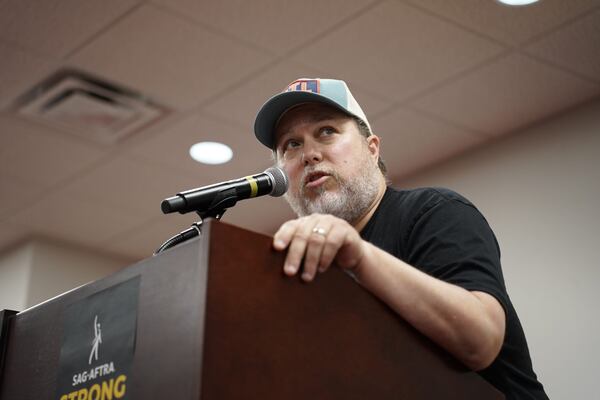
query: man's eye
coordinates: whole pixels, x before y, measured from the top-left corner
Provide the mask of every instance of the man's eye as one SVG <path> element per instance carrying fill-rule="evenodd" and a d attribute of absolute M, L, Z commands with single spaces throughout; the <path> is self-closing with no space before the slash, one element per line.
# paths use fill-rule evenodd
<path fill-rule="evenodd" d="M 320 129 L 320 133 L 324 135 L 331 135 L 335 133 L 335 129 L 331 127 L 327 126 Z"/>
<path fill-rule="evenodd" d="M 294 140 L 290 140 L 286 142 L 284 147 L 284 151 L 289 149 L 293 149 L 299 147 L 300 145 L 300 143 L 298 141 Z"/>

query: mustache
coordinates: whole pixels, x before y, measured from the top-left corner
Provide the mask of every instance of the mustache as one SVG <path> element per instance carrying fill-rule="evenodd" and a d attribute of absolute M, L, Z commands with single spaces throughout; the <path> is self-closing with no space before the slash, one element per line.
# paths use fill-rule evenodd
<path fill-rule="evenodd" d="M 334 170 L 329 168 L 319 167 L 306 167 L 299 181 L 299 188 L 301 193 L 304 193 L 307 182 L 307 177 L 312 174 L 319 173 L 328 175 L 337 181 L 337 182 L 341 182 L 340 175 Z"/>

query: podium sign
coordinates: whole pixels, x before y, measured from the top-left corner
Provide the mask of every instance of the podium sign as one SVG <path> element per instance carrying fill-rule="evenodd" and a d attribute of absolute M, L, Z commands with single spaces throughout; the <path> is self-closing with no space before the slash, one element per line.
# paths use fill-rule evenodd
<path fill-rule="evenodd" d="M 80 399 L 129 399 L 127 391 L 127 381 L 130 376 L 130 368 L 134 353 L 139 285 L 139 276 L 103 290 L 68 306 L 64 313 L 63 335 L 58 366 L 56 398 L 61 400 Z"/>

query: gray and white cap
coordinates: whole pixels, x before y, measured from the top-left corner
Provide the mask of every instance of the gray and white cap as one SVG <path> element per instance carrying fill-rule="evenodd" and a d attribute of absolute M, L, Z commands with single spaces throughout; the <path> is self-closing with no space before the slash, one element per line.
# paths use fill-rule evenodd
<path fill-rule="evenodd" d="M 321 103 L 329 105 L 349 115 L 360 119 L 372 130 L 363 110 L 353 96 L 345 82 L 341 80 L 316 78 L 312 79 L 302 78 L 290 83 L 283 92 L 271 97 L 261 108 L 256 117 L 254 127 L 255 135 L 262 144 L 272 149 L 275 144 L 274 138 L 275 128 L 282 115 L 292 107 L 305 103 Z"/>

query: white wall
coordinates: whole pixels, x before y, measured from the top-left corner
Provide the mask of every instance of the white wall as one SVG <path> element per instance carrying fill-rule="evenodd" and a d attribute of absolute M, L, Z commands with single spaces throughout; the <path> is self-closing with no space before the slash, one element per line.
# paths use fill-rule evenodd
<path fill-rule="evenodd" d="M 0 309 L 13 309 L 20 311 L 81 285 L 109 275 L 130 264 L 130 260 L 114 257 L 69 245 L 40 239 L 35 239 L 5 254 L 0 256 Z"/>
<path fill-rule="evenodd" d="M 0 259 L 0 309 L 22 310 L 27 306 L 28 284 L 31 273 L 31 267 L 33 256 L 32 245 L 26 244 L 6 252 Z"/>
<path fill-rule="evenodd" d="M 399 182 L 398 187 L 443 186 L 456 190 L 472 200 L 490 222 L 500 242 L 504 272 L 510 296 L 524 326 L 535 368 L 550 397 L 554 399 L 588 399 L 597 397 L 597 362 L 600 358 L 600 325 L 597 308 L 600 304 L 600 242 L 598 233 L 600 220 L 600 101 L 596 101 L 462 156 Z"/>

